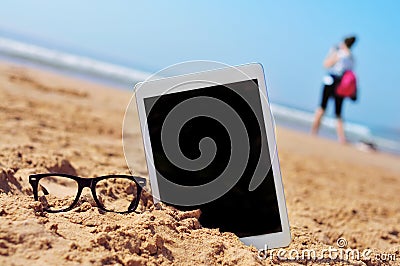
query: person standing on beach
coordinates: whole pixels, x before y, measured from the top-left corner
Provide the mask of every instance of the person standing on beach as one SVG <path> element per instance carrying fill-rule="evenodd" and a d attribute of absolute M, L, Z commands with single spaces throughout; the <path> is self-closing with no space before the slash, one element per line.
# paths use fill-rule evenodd
<path fill-rule="evenodd" d="M 344 98 L 335 94 L 336 89 L 339 84 L 344 73 L 349 70 L 353 70 L 354 64 L 354 59 L 351 52 L 351 48 L 356 40 L 356 36 L 351 36 L 344 39 L 344 41 L 338 46 L 331 49 L 323 63 L 324 67 L 328 69 L 328 74 L 324 77 L 323 82 L 324 83 L 320 107 L 316 111 L 314 121 L 312 127 L 312 134 L 316 135 L 319 131 L 321 120 L 325 112 L 329 99 L 333 98 L 335 102 L 335 113 L 337 120 L 337 134 L 339 142 L 344 144 L 346 141 L 342 117 L 342 109 Z"/>

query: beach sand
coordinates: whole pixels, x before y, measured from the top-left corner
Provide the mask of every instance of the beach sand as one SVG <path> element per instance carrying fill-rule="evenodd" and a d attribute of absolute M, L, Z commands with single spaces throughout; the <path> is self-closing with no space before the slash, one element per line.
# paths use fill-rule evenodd
<path fill-rule="evenodd" d="M 117 89 L 3 62 L 0 66 L 0 265 L 157 265 L 161 264 L 192 265 L 198 264 L 255 265 L 282 263 L 277 257 L 259 260 L 256 248 L 243 245 L 233 233 L 221 233 L 216 229 L 202 228 L 198 221 L 199 211 L 181 212 L 169 206 L 155 207 L 147 194 L 143 196 L 138 210 L 146 210 L 141 214 L 130 214 L 100 213 L 88 196 L 86 202 L 70 212 L 53 214 L 43 212 L 41 203 L 34 201 L 28 179 L 29 174 L 53 171 L 91 177 L 113 173 L 118 174 L 129 174 L 124 157 L 121 139 L 124 112 L 132 93 Z M 342 146 L 332 141 L 278 128 L 277 137 L 282 173 L 293 240 L 287 250 L 314 249 L 317 253 L 329 248 L 337 248 L 337 238 L 347 239 L 347 247 L 361 250 L 372 249 L 374 254 L 393 254 L 398 259 L 389 263 L 400 265 L 400 158 L 387 154 L 362 152 L 351 146 Z M 380 265 L 381 261 L 375 258 L 361 260 L 329 259 L 318 261 L 318 264 Z M 146 168 L 143 160 L 140 172 Z M 302 264 L 307 264 L 307 260 L 297 260 Z M 137 149 L 138 158 L 143 155 Z"/>

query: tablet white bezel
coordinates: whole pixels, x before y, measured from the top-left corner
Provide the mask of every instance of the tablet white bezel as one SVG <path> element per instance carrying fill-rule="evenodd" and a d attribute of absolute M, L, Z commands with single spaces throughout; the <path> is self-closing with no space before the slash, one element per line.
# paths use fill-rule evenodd
<path fill-rule="evenodd" d="M 260 249 L 268 248 L 268 249 L 288 246 L 291 240 L 290 230 L 285 199 L 276 145 L 274 126 L 270 109 L 263 69 L 261 64 L 254 63 L 244 65 L 219 69 L 172 77 L 155 80 L 151 80 L 136 84 L 135 89 L 135 93 L 145 152 L 152 192 L 155 202 L 159 202 L 160 196 L 150 140 L 144 103 L 145 98 L 166 94 L 214 86 L 217 84 L 228 84 L 257 78 L 260 92 L 260 97 L 265 98 L 261 102 L 269 151 L 273 172 L 282 228 L 282 232 L 252 236 L 241 238 L 241 241 L 248 245 L 253 245 Z M 210 81 L 210 86 L 195 81 Z M 176 86 L 183 83 L 184 85 Z M 243 73 L 238 75 L 241 71 Z"/>

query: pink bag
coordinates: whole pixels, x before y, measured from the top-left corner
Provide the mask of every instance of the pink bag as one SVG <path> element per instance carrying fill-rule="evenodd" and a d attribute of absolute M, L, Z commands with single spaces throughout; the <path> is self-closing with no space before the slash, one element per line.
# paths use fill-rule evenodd
<path fill-rule="evenodd" d="M 357 95 L 357 90 L 356 77 L 353 71 L 349 70 L 344 73 L 340 82 L 336 89 L 336 95 L 343 97 L 349 97 L 354 100 L 356 99 Z"/>

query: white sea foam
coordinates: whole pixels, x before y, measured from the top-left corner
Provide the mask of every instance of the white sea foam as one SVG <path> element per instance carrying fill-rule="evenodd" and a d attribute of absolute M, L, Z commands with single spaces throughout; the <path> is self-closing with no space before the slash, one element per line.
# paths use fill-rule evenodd
<path fill-rule="evenodd" d="M 355 123 L 345 122 L 345 129 L 346 135 L 352 142 L 366 142 L 374 144 L 380 149 L 398 154 L 400 153 L 400 143 L 394 140 L 389 139 L 381 137 L 374 135 L 371 131 L 367 126 Z M 277 104 L 271 103 L 271 110 L 278 124 L 281 122 L 285 122 L 290 124 L 296 127 L 296 125 L 301 127 L 310 129 L 315 115 L 311 112 L 301 110 Z M 335 134 L 336 124 L 336 119 L 329 117 L 324 117 L 321 123 L 323 129 L 330 132 L 331 134 Z"/>
<path fill-rule="evenodd" d="M 271 105 L 271 109 L 276 119 L 283 119 L 289 121 L 300 123 L 311 126 L 314 118 L 314 114 L 310 112 L 300 110 L 272 103 Z M 365 140 L 368 140 L 372 138 L 371 130 L 366 126 L 354 123 L 345 123 L 345 130 L 347 134 L 355 135 Z M 336 126 L 336 121 L 334 118 L 326 117 L 322 121 L 322 126 L 332 130 L 334 130 Z"/>
<path fill-rule="evenodd" d="M 11 56 L 18 57 L 58 67 L 75 71 L 87 73 L 125 82 L 133 82 L 142 81 L 149 77 L 152 74 L 117 65 L 92 59 L 87 57 L 75 55 L 51 49 L 0 37 L 0 52 L 6 55 Z"/>

